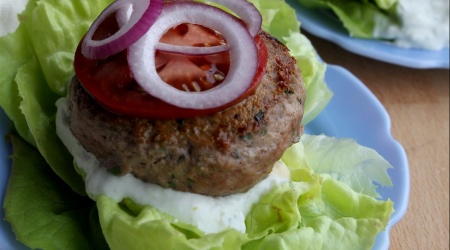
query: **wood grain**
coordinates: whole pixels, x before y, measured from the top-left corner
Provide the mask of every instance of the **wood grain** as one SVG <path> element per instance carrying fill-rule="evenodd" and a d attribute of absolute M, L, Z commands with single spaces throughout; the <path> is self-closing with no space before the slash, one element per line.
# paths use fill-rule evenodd
<path fill-rule="evenodd" d="M 411 189 L 408 209 L 404 218 L 392 228 L 390 239 L 391 243 L 390 249 L 449 249 L 449 70 L 439 69 L 413 69 L 394 65 L 374 60 L 353 54 L 334 44 L 301 31 L 307 35 L 318 52 L 325 62 L 342 66 L 351 72 L 367 85 L 387 109 L 392 121 L 392 134 L 405 148 L 409 161 Z"/>

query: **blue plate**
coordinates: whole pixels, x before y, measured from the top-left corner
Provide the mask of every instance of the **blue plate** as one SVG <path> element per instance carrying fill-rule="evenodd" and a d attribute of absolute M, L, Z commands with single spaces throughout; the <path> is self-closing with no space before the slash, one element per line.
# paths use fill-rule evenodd
<path fill-rule="evenodd" d="M 337 18 L 329 12 L 321 9 L 310 9 L 303 6 L 295 0 L 286 0 L 296 11 L 297 17 L 301 23 L 301 28 L 316 36 L 332 42 L 353 53 L 381 61 L 402 66 L 421 69 L 439 68 L 449 69 L 449 48 L 436 51 L 416 49 L 405 49 L 383 41 L 350 37 L 348 32 Z"/>
<path fill-rule="evenodd" d="M 406 211 L 409 197 L 409 172 L 406 154 L 401 145 L 390 134 L 390 119 L 384 107 L 365 85 L 349 72 L 341 67 L 329 65 L 326 72 L 326 80 L 330 88 L 334 92 L 334 96 L 327 108 L 311 123 L 306 127 L 305 132 L 309 134 L 324 134 L 344 138 L 354 138 L 358 143 L 374 149 L 395 167 L 388 172 L 393 182 L 393 187 L 383 187 L 378 190 L 384 199 L 391 199 L 394 203 L 395 212 L 392 216 L 386 230 L 380 233 L 377 237 L 374 249 L 379 250 L 389 249 L 389 233 L 392 227 L 402 218 Z M 7 156 L 11 153 L 10 147 L 4 140 L 0 140 L 0 192 L 2 204 L 7 181 L 9 175 L 11 162 Z M 22 245 L 16 242 L 9 224 L 2 220 L 0 230 L 0 249 L 23 249 Z M 8 119 L 0 108 L 0 137 L 3 138 L 8 129 Z M 0 216 L 4 218 L 4 211 L 0 209 Z"/>
<path fill-rule="evenodd" d="M 2 205 L 0 209 L 0 250 L 16 250 L 27 249 L 21 243 L 15 240 L 15 236 L 13 232 L 9 223 L 4 220 L 3 202 L 5 194 L 6 189 L 6 185 L 9 177 L 10 172 L 11 160 L 9 157 L 12 151 L 10 145 L 4 140 L 9 128 L 9 121 L 3 110 L 0 107 L 0 199 Z"/>
<path fill-rule="evenodd" d="M 409 178 L 409 171 L 407 158 L 404 148 L 391 136 L 391 122 L 388 113 L 380 102 L 364 84 L 347 70 L 341 67 L 328 64 L 325 79 L 330 89 L 334 92 L 334 96 L 324 111 L 305 128 L 305 132 L 309 134 L 324 134 L 341 138 L 353 138 L 360 144 L 374 149 L 388 161 L 389 161 L 394 168 L 389 170 L 388 173 L 392 180 L 394 186 L 388 187 L 381 187 L 377 190 L 381 195 L 383 200 L 390 199 L 394 202 L 394 212 L 385 231 L 381 232 L 377 237 L 373 250 L 387 250 L 389 247 L 389 233 L 392 227 L 403 217 L 406 212 L 408 204 L 410 183 Z"/>

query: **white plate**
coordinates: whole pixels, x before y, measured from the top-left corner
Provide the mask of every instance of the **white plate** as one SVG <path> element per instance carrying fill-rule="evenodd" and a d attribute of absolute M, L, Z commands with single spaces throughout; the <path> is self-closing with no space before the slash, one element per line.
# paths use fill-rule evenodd
<path fill-rule="evenodd" d="M 306 134 L 325 134 L 338 137 L 353 138 L 360 144 L 373 148 L 395 167 L 388 172 L 392 180 L 393 186 L 378 189 L 383 199 L 391 199 L 394 203 L 395 212 L 392 216 L 386 230 L 378 235 L 374 249 L 379 250 L 389 249 L 389 231 L 405 214 L 407 207 L 409 195 L 409 172 L 406 154 L 402 146 L 390 135 L 390 119 L 385 109 L 367 87 L 348 71 L 338 66 L 328 65 L 326 76 L 326 80 L 335 95 L 325 110 L 311 123 L 306 128 Z M 9 175 L 11 162 L 7 156 L 11 153 L 10 147 L 4 140 L 0 140 L 0 197 L 3 204 L 3 200 L 7 179 Z M 9 224 L 2 219 L 0 226 L 0 249 L 18 249 L 21 245 L 16 242 Z M 0 138 L 4 138 L 8 128 L 8 119 L 0 108 Z M 0 217 L 4 218 L 4 211 L 0 209 Z"/>
<path fill-rule="evenodd" d="M 364 39 L 350 37 L 347 31 L 336 17 L 328 12 L 320 9 L 310 9 L 302 6 L 295 0 L 285 0 L 297 11 L 297 17 L 301 23 L 301 28 L 314 35 L 332 42 L 353 53 L 381 61 L 406 67 L 423 69 L 436 68 L 440 68 L 449 69 L 449 48 L 436 51 L 416 49 L 407 49 L 398 47 L 389 43 L 378 40 Z"/>

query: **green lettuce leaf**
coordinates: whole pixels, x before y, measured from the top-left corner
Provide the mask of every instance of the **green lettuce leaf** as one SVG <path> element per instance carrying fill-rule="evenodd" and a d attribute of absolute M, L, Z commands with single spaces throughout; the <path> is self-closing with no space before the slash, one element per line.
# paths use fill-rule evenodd
<path fill-rule="evenodd" d="M 56 108 L 54 100 L 59 97 L 55 93 L 51 91 L 45 81 L 36 58 L 32 58 L 28 63 L 22 66 L 18 71 L 16 75 L 16 81 L 22 101 L 20 106 L 23 114 L 26 120 L 31 133 L 35 139 L 36 145 L 42 155 L 57 174 L 76 191 L 82 194 L 84 193 L 84 183 L 73 167 L 72 162 L 67 160 L 72 157 L 55 132 L 56 131 L 55 118 Z"/>
<path fill-rule="evenodd" d="M 5 213 L 5 219 L 10 222 L 17 239 L 32 249 L 71 249 L 75 250 L 82 249 L 108 249 L 99 224 L 98 213 L 94 202 L 88 198 L 79 195 L 72 191 L 50 168 L 38 150 L 24 141 L 19 136 L 11 135 L 9 137 L 13 145 L 12 168 L 3 205 Z"/>
<path fill-rule="evenodd" d="M 16 32 L 0 38 L 0 107 L 3 108 L 18 132 L 26 141 L 37 147 L 46 160 L 55 172 L 78 193 L 84 194 L 84 184 L 72 166 L 72 158 L 60 141 L 55 132 L 54 118 L 56 110 L 54 103 L 60 97 L 65 95 L 67 83 L 73 74 L 73 55 L 79 41 L 98 14 L 109 4 L 112 0 L 91 1 L 30 0 L 25 10 L 20 16 L 20 24 Z"/>
<path fill-rule="evenodd" d="M 112 0 L 80 1 L 42 0 L 35 3 L 26 13 L 22 14 L 22 23 L 26 25 L 36 55 L 38 59 L 44 76 L 49 86 L 53 92 L 60 96 L 64 96 L 67 90 L 68 82 L 74 73 L 73 66 L 73 59 L 75 50 L 80 40 L 98 15 Z"/>
<path fill-rule="evenodd" d="M 243 243 L 247 241 L 245 234 L 239 232 L 231 229 L 215 234 L 210 234 L 206 235 L 194 227 L 176 220 L 172 217 L 157 210 L 149 206 L 137 206 L 141 209 L 136 209 L 136 206 L 131 201 L 120 203 L 119 204 L 106 196 L 100 196 L 97 200 L 97 204 L 101 223 L 105 237 L 111 249 L 128 249 L 132 250 L 145 249 L 187 249 L 191 250 L 222 249 L 238 249 Z M 135 209 L 129 208 L 134 206 Z"/>
<path fill-rule="evenodd" d="M 18 91 L 18 87 L 15 81 L 15 77 L 19 68 L 26 63 L 33 55 L 32 45 L 28 43 L 28 35 L 24 26 L 20 26 L 16 31 L 16 32 L 0 38 L 0 70 L 0 97 L 0 105 L 11 120 L 20 136 L 26 140 L 30 144 L 36 145 L 35 140 L 30 131 L 26 120 L 20 108 L 21 98 Z"/>
<path fill-rule="evenodd" d="M 306 169 L 311 168 L 315 173 L 320 174 L 328 175 L 337 180 L 344 182 L 356 191 L 375 197 L 379 197 L 376 190 L 377 186 L 374 182 L 384 186 L 391 186 L 392 184 L 386 170 L 393 167 L 374 150 L 357 144 L 353 139 L 339 139 L 323 135 L 317 136 L 303 135 L 301 139 L 302 144 L 295 144 L 286 150 L 282 158 L 285 163 L 290 167 L 296 169 Z"/>
<path fill-rule="evenodd" d="M 373 1 L 363 0 L 296 0 L 305 6 L 311 8 L 322 8 L 329 9 L 342 21 L 343 25 L 352 36 L 364 38 L 371 38 L 388 39 L 391 37 L 380 37 L 374 33 L 374 31 L 377 25 L 399 25 L 399 20 L 396 14 L 396 8 L 398 0 L 377 0 Z"/>

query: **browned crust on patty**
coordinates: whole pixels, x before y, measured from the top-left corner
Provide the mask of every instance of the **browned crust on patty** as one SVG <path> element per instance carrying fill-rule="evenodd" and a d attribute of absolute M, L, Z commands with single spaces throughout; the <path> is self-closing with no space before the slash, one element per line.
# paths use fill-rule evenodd
<path fill-rule="evenodd" d="M 75 76 L 69 90 L 69 104 L 70 127 L 74 135 L 78 139 L 85 149 L 95 155 L 102 165 L 117 174 L 130 173 L 144 181 L 157 184 L 166 188 L 214 196 L 220 196 L 246 191 L 267 176 L 275 163 L 292 143 L 299 141 L 303 128 L 301 124 L 305 99 L 305 88 L 295 59 L 289 55 L 288 49 L 276 39 L 265 33 L 261 33 L 269 54 L 266 72 L 256 92 L 243 101 L 227 109 L 212 115 L 185 119 L 170 119 L 162 120 L 135 118 L 115 115 L 102 108 L 83 88 Z"/>

